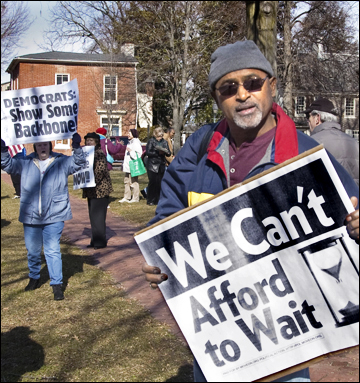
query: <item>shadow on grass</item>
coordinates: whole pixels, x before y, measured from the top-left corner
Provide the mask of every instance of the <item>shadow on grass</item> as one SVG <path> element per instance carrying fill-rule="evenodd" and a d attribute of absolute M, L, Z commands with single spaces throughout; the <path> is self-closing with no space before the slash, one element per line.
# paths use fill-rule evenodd
<path fill-rule="evenodd" d="M 63 285 L 64 290 L 68 284 L 69 279 L 73 276 L 78 273 L 82 273 L 84 264 L 95 266 L 97 262 L 96 261 L 93 256 L 87 255 L 78 255 L 70 254 L 68 250 L 68 244 L 61 244 L 64 246 L 61 250 L 62 256 Z M 43 251 L 41 255 L 41 259 L 42 267 L 40 273 L 40 286 L 47 283 L 50 279 L 48 269 Z"/>
<path fill-rule="evenodd" d="M 83 273 L 83 265 L 86 264 L 94 266 L 97 264 L 93 256 L 87 255 L 86 256 L 82 255 L 72 255 L 64 253 L 62 257 L 63 263 L 63 285 L 65 289 L 68 284 L 69 279 L 74 275 L 78 273 Z"/>
<path fill-rule="evenodd" d="M 17 382 L 22 380 L 23 375 L 29 372 L 38 370 L 44 365 L 44 350 L 42 346 L 36 342 L 29 338 L 32 332 L 29 327 L 19 326 L 7 332 L 1 333 L 1 382 Z"/>
<path fill-rule="evenodd" d="M 112 202 L 118 201 L 120 199 L 110 196 L 109 197 L 109 204 Z"/>
<path fill-rule="evenodd" d="M 180 366 L 180 367 L 177 375 L 170 378 L 165 381 L 166 382 L 193 382 L 193 365 L 189 364 L 184 364 L 186 365 Z"/>
<path fill-rule="evenodd" d="M 94 266 L 98 263 L 93 256 L 87 255 L 72 255 L 70 251 L 70 245 L 62 240 L 61 242 L 62 263 L 63 277 L 63 285 L 66 287 L 70 278 L 78 273 L 83 273 L 83 264 L 88 264 Z M 2 287 L 24 280 L 25 282 L 23 287 L 25 287 L 28 281 L 28 276 L 29 270 L 26 263 L 24 267 L 19 275 L 19 269 L 15 267 L 9 270 L 8 272 L 2 271 L 2 277 L 12 275 L 15 277 L 6 282 L 2 281 Z M 50 278 L 44 254 L 42 249 L 41 258 L 40 283 L 39 287 L 45 284 L 49 283 Z M 27 260 L 27 252 L 26 248 L 21 246 L 22 247 L 18 249 L 19 255 L 13 259 L 6 259 L 6 263 L 9 264 L 13 263 L 17 267 L 20 259 Z M 7 241 L 4 240 L 3 246 L 5 247 L 12 243 L 14 245 L 19 239 L 15 236 L 7 236 Z M 2 218 L 1 223 L 2 228 L 12 223 Z M 22 235 L 22 241 L 23 239 L 23 233 Z"/>
<path fill-rule="evenodd" d="M 8 221 L 4 219 L 1 219 L 1 228 L 8 226 L 11 222 L 12 221 Z"/>

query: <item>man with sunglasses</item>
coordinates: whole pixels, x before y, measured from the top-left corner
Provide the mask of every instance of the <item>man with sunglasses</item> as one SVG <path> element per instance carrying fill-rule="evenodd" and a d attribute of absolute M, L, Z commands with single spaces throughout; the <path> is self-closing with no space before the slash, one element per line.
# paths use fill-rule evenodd
<path fill-rule="evenodd" d="M 243 181 L 318 145 L 316 141 L 301 132 L 296 131 L 295 124 L 273 100 L 276 88 L 276 80 L 273 76 L 271 65 L 252 41 L 241 41 L 218 48 L 211 57 L 211 66 L 209 76 L 209 82 L 212 95 L 225 118 L 217 123 L 203 126 L 190 137 L 170 165 L 162 182 L 160 199 L 155 216 L 148 224 L 151 225 L 193 204 L 210 197 L 235 184 Z M 354 205 L 358 205 L 358 187 L 350 176 L 333 157 L 330 157 Z M 156 288 L 158 284 L 169 278 L 159 268 L 144 264 L 143 271 L 152 288 Z M 346 217 L 347 227 L 351 237 L 358 241 L 359 237 L 359 209 Z M 283 377 L 280 381 L 310 381 L 308 368 Z M 206 381 L 198 364 L 195 359 L 194 364 L 194 377 L 197 382 Z M 199 156 L 204 141 L 209 132 L 214 131 L 204 154 Z"/>

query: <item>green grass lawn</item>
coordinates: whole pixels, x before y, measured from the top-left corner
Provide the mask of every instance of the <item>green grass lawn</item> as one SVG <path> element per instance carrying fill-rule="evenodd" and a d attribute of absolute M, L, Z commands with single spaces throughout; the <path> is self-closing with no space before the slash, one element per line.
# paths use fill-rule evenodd
<path fill-rule="evenodd" d="M 106 382 L 110 381 L 138 382 L 151 381 L 186 382 L 193 381 L 192 372 L 192 355 L 188 347 L 184 346 L 176 336 L 172 334 L 167 326 L 155 320 L 144 307 L 135 300 L 129 298 L 120 286 L 116 286 L 110 275 L 94 266 L 90 255 L 63 240 L 61 246 L 63 257 L 63 272 L 68 281 L 65 301 L 54 301 L 44 260 L 41 275 L 41 287 L 33 292 L 23 292 L 28 280 L 28 272 L 22 225 L 18 221 L 19 199 L 13 200 L 13 188 L 1 181 L 1 283 L 1 382 L 9 382 L 50 381 L 55 382 Z M 138 204 L 121 204 L 116 202 L 123 197 L 123 173 L 118 170 L 111 173 L 115 189 L 110 206 L 111 210 L 134 224 L 143 225 L 154 215 L 154 207 L 147 206 L 144 199 Z M 147 184 L 147 178 L 143 176 L 141 180 L 141 189 Z M 81 196 L 81 192 L 70 189 L 70 193 Z"/>

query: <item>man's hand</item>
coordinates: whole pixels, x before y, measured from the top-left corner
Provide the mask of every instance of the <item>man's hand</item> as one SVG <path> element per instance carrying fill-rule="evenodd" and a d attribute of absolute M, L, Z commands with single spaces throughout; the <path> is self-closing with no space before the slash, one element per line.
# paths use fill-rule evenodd
<path fill-rule="evenodd" d="M 5 143 L 1 138 L 1 153 L 7 153 L 8 151 L 8 145 L 7 147 Z"/>
<path fill-rule="evenodd" d="M 72 148 L 75 149 L 80 148 L 81 138 L 81 137 L 78 133 L 74 133 L 74 134 L 72 138 Z"/>
<path fill-rule="evenodd" d="M 144 263 L 142 269 L 142 270 L 145 274 L 145 278 L 149 283 L 150 281 L 150 286 L 154 289 L 156 289 L 160 283 L 167 280 L 168 278 L 167 274 L 161 273 L 161 272 L 160 268 L 153 266 L 147 265 L 149 264 Z"/>
<path fill-rule="evenodd" d="M 349 234 L 351 238 L 353 238 L 358 244 L 359 240 L 359 209 L 351 213 L 346 216 L 345 221 L 346 226 Z M 358 199 L 355 197 L 351 197 L 351 201 L 354 207 L 355 209 L 358 203 Z"/>

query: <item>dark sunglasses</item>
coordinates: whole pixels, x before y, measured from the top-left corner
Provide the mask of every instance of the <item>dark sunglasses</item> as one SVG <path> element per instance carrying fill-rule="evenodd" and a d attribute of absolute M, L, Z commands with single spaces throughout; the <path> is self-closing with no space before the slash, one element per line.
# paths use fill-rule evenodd
<path fill-rule="evenodd" d="M 264 79 L 258 78 L 251 78 L 246 80 L 242 83 L 239 84 L 235 83 L 230 83 L 226 84 L 214 89 L 218 90 L 221 95 L 227 97 L 236 95 L 239 87 L 240 86 L 242 85 L 246 91 L 251 92 L 256 92 L 261 90 L 264 83 L 269 76 L 267 75 Z"/>

